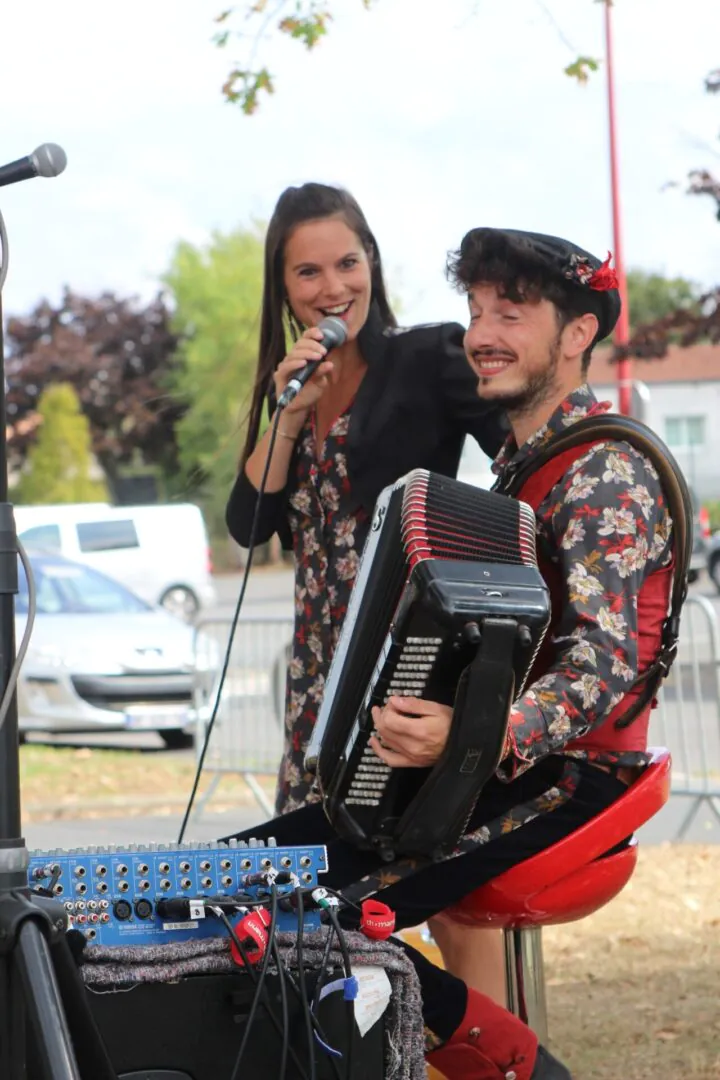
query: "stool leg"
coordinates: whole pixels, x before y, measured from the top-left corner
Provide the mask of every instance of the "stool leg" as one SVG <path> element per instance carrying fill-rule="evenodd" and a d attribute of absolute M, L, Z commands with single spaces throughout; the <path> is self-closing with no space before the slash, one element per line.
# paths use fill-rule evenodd
<path fill-rule="evenodd" d="M 508 1009 L 535 1032 L 541 1044 L 547 1045 L 548 1033 L 542 942 L 542 932 L 540 926 L 521 929 L 505 929 L 504 934 L 505 956 L 508 994 Z"/>

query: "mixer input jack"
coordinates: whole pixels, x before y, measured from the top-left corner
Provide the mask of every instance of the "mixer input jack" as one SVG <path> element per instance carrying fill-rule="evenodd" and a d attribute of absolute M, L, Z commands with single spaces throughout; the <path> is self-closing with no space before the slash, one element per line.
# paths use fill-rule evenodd
<path fill-rule="evenodd" d="M 153 916 L 153 907 L 151 902 L 144 898 L 136 901 L 134 907 L 137 917 L 142 920 L 145 920 Z"/>

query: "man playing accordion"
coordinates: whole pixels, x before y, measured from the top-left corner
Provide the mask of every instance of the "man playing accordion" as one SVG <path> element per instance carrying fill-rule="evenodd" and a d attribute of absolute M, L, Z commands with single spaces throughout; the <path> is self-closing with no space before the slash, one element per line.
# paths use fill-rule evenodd
<path fill-rule="evenodd" d="M 482 398 L 507 409 L 512 432 L 494 464 L 500 492 L 521 467 L 529 477 L 517 495 L 535 509 L 539 565 L 552 599 L 552 621 L 527 687 L 511 709 L 503 757 L 494 776 L 483 788 L 466 831 L 477 843 L 463 855 L 439 863 L 383 865 L 379 857 L 338 839 L 319 805 L 309 806 L 252 830 L 254 837 L 275 836 L 280 844 L 327 843 L 330 868 L 324 885 L 360 896 L 378 896 L 395 911 L 398 930 L 423 923 L 500 873 L 562 839 L 618 799 L 648 762 L 647 734 L 651 702 L 636 681 L 662 653 L 662 626 L 668 610 L 673 571 L 672 523 L 658 473 L 649 459 L 628 442 L 595 438 L 532 471 L 547 441 L 584 417 L 604 414 L 610 405 L 598 402 L 586 382 L 593 346 L 612 332 L 621 308 L 616 279 L 608 265 L 566 240 L 518 231 L 481 228 L 470 231 L 449 261 L 449 279 L 467 295 L 470 315 L 464 346 Z M 449 1077 L 479 1080 L 569 1080 L 569 1071 L 542 1047 L 531 1030 L 492 1001 L 398 941 L 413 960 L 421 981 L 429 1063 Z M 392 768 L 427 768 L 441 757 L 452 721 L 452 707 L 411 697 L 394 697 L 373 712 L 376 734 L 370 742 L 376 755 Z"/>

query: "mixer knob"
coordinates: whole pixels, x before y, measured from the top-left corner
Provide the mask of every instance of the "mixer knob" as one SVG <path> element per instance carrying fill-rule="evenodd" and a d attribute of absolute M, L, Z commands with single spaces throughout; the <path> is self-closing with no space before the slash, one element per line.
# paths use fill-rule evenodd
<path fill-rule="evenodd" d="M 251 848 L 255 848 L 261 845 L 257 838 L 253 837 L 249 837 L 249 847 Z"/>
<path fill-rule="evenodd" d="M 275 837 L 269 837 L 267 841 L 267 846 L 270 847 L 276 847 L 277 845 L 277 841 Z"/>
<path fill-rule="evenodd" d="M 137 844 L 129 844 L 127 847 L 127 851 L 130 852 L 136 852 L 140 849 L 139 848 Z"/>
<path fill-rule="evenodd" d="M 228 843 L 229 848 L 237 848 L 238 846 L 238 842 L 236 838 L 231 838 Z"/>

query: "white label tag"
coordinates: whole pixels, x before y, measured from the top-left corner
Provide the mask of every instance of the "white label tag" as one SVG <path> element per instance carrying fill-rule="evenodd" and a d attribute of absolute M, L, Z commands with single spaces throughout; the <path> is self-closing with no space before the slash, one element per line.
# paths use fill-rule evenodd
<path fill-rule="evenodd" d="M 190 901 L 189 907 L 190 909 L 190 918 L 194 920 L 203 919 L 206 917 L 205 906 L 203 902 L 199 901 Z"/>
<path fill-rule="evenodd" d="M 197 921 L 184 921 L 186 922 L 163 923 L 163 930 L 176 930 L 197 929 L 199 925 Z"/>
<path fill-rule="evenodd" d="M 360 1033 L 363 1037 L 385 1012 L 389 1003 L 392 992 L 391 983 L 384 969 L 378 966 L 364 966 L 353 969 L 353 973 L 358 981 L 358 994 L 354 1003 L 355 1018 Z"/>

